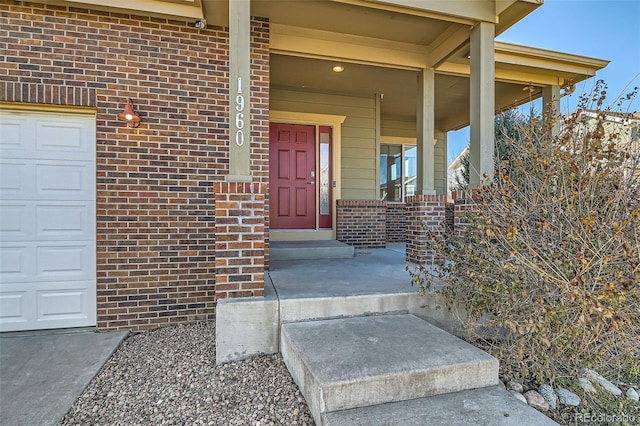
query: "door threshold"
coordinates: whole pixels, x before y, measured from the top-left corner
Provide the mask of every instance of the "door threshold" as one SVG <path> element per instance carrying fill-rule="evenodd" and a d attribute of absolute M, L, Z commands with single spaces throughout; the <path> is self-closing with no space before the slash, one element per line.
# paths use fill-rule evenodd
<path fill-rule="evenodd" d="M 303 230 L 297 229 L 285 230 L 271 229 L 269 232 L 271 241 L 312 241 L 331 240 L 335 240 L 335 233 L 333 229 L 319 230 Z"/>

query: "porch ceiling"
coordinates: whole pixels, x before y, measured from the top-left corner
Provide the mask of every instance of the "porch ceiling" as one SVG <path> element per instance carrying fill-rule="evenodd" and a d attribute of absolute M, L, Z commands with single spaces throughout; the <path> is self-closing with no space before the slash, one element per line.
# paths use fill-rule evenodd
<path fill-rule="evenodd" d="M 390 4 L 417 4 L 411 1 L 327 0 L 251 0 L 252 15 L 269 17 L 271 24 L 271 86 L 364 96 L 384 93 L 381 109 L 382 115 L 415 119 L 417 102 L 417 71 L 424 68 L 436 69 L 435 94 L 435 119 L 438 130 L 446 131 L 458 129 L 469 124 L 469 43 L 471 23 L 459 17 L 419 10 L 395 9 Z M 571 55 L 496 42 L 496 111 L 502 111 L 541 97 L 542 87 L 579 82 L 591 76 L 608 62 Z M 496 12 L 500 18 L 496 27 L 496 35 L 541 4 L 538 0 L 510 0 L 496 3 Z M 205 3 L 205 15 L 227 16 L 226 0 L 210 0 Z M 346 68 L 341 74 L 330 71 L 335 62 L 343 63 Z"/>
<path fill-rule="evenodd" d="M 271 54 L 271 87 L 278 88 L 344 94 L 366 97 L 372 97 L 376 94 L 385 94 L 381 104 L 381 115 L 389 117 L 402 117 L 415 120 L 417 103 L 417 71 L 406 70 L 351 63 L 344 64 L 345 70 L 339 74 L 332 71 L 333 61 L 318 59 Z M 436 73 L 435 80 L 435 116 L 436 126 L 439 130 L 446 131 L 463 127 L 469 124 L 469 77 L 464 76 Z M 533 92 L 523 90 L 524 85 L 497 81 L 496 86 L 496 107 L 498 111 L 510 108 L 541 96 L 541 91 L 537 87 Z"/>
<path fill-rule="evenodd" d="M 251 0 L 251 14 L 255 16 L 268 17 L 271 23 L 360 36 L 377 38 L 420 45 L 429 45 L 443 32 L 450 26 L 451 22 L 398 13 L 391 11 L 331 1 L 305 0 Z M 206 0 L 204 6 L 205 16 L 209 22 L 219 25 L 228 25 L 228 0 Z"/>

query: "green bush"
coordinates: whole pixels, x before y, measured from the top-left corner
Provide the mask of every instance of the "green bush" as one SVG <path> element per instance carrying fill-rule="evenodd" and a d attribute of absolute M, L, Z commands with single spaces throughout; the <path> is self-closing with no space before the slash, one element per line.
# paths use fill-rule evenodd
<path fill-rule="evenodd" d="M 519 123 L 518 140 L 507 140 L 509 151 L 495 177 L 472 192 L 476 207 L 464 218 L 468 225 L 463 234 L 433 234 L 434 259 L 447 259 L 442 263 L 419 265 L 411 274 L 420 291 L 430 291 L 434 283 L 446 283 L 441 290 L 452 306 L 461 304 L 466 312 L 462 319 L 469 339 L 482 345 L 501 361 L 504 375 L 532 383 L 552 382 L 561 377 L 577 377 L 582 367 L 593 367 L 604 373 L 637 377 L 640 367 L 640 184 L 638 147 L 628 143 L 624 129 L 606 120 L 613 115 L 602 107 L 607 92 L 600 81 L 593 94 L 583 98 L 576 112 L 561 118 L 561 133 L 555 137 L 537 120 Z"/>

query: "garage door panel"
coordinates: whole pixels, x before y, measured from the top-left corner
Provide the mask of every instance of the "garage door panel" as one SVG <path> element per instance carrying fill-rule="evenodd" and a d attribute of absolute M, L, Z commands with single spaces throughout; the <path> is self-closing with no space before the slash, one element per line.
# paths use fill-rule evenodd
<path fill-rule="evenodd" d="M 34 230 L 35 238 L 41 241 L 66 240 L 74 239 L 82 241 L 91 240 L 95 232 L 95 204 L 92 202 L 74 202 L 58 203 L 52 202 L 48 203 L 44 202 L 34 206 L 35 216 Z"/>
<path fill-rule="evenodd" d="M 51 161 L 45 160 L 2 160 L 0 164 L 0 196 L 4 200 L 95 200 L 95 164 L 91 162 L 80 162 L 56 160 Z"/>
<path fill-rule="evenodd" d="M 38 291 L 37 296 L 37 321 L 47 320 L 81 318 L 86 318 L 87 288 L 67 288 L 58 290 Z"/>
<path fill-rule="evenodd" d="M 27 241 L 35 239 L 35 232 L 34 223 L 35 211 L 32 206 L 34 202 L 9 201 L 0 205 L 0 241 L 4 242 Z"/>
<path fill-rule="evenodd" d="M 95 244 L 91 243 L 75 243 L 70 243 L 55 245 L 41 245 L 36 248 L 36 272 L 38 281 L 76 280 L 83 279 L 89 279 L 94 275 L 95 267 Z"/>
<path fill-rule="evenodd" d="M 63 158 L 71 160 L 85 160 L 90 153 L 94 152 L 94 144 L 89 142 L 92 138 L 87 134 L 87 130 L 94 131 L 91 128 L 87 129 L 86 121 L 66 122 L 41 120 L 36 123 L 36 154 L 37 158 Z"/>
<path fill-rule="evenodd" d="M 0 322 L 25 323 L 28 321 L 29 294 L 25 291 L 3 292 L 0 295 Z"/>
<path fill-rule="evenodd" d="M 33 197 L 35 190 L 34 181 L 32 178 L 35 168 L 31 162 L 16 160 L 2 160 L 0 163 L 0 196 L 2 200 L 15 199 L 25 199 Z"/>
<path fill-rule="evenodd" d="M 81 164 L 70 162 L 44 162 L 40 161 L 36 163 L 36 179 L 35 188 L 37 200 L 47 200 L 51 199 L 58 200 L 92 200 L 95 189 L 95 176 L 94 167 L 89 164 Z"/>
<path fill-rule="evenodd" d="M 45 158 L 50 159 L 75 160 L 83 161 L 95 155 L 95 121 L 86 118 L 68 117 L 62 119 L 55 117 L 41 117 L 31 114 L 5 114 L 0 117 L 0 133 L 2 137 L 0 141 L 0 155 L 4 158 L 37 159 Z"/>
<path fill-rule="evenodd" d="M 0 248 L 0 289 L 5 292 L 5 285 L 9 283 L 25 282 L 36 279 L 36 275 L 34 271 L 35 245 L 27 243 L 17 244 L 4 243 Z"/>
<path fill-rule="evenodd" d="M 95 206 L 93 202 L 78 201 L 62 202 L 10 201 L 0 205 L 0 239 L 3 243 L 20 241 L 24 242 L 31 241 L 68 241 L 72 240 L 83 241 L 93 240 L 95 231 Z"/>
<path fill-rule="evenodd" d="M 54 282 L 48 283 L 46 290 L 35 290 L 22 284 L 7 285 L 7 290 L 0 293 L 0 331 L 10 331 L 43 329 L 90 326 L 95 325 L 96 320 L 95 309 L 95 283 L 91 280 L 81 281 Z"/>
<path fill-rule="evenodd" d="M 0 139 L 0 156 L 3 158 L 33 158 L 35 150 L 35 125 L 28 118 L 11 115 L 2 115 L 0 118 L 0 133 L 2 136 Z"/>

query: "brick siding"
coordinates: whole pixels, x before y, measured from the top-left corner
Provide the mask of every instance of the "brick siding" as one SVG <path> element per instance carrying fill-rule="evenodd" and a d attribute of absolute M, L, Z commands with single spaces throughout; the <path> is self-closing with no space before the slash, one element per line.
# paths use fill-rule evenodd
<path fill-rule="evenodd" d="M 386 241 L 396 243 L 406 243 L 406 217 L 405 204 L 396 202 L 388 202 L 386 209 Z"/>
<path fill-rule="evenodd" d="M 212 189 L 214 181 L 222 181 L 228 172 L 228 32 L 222 28 L 195 29 L 191 23 L 158 18 L 33 3 L 4 1 L 0 18 L 0 101 L 96 107 L 97 171 L 97 323 L 99 329 L 146 329 L 169 323 L 213 318 L 215 311 L 215 206 Z M 266 183 L 268 179 L 269 22 L 253 18 L 251 39 L 252 131 L 252 171 L 256 181 Z M 138 129 L 127 128 L 117 117 L 130 97 L 142 121 Z M 265 262 L 268 266 L 268 230 L 265 226 Z M 268 203 L 265 199 L 264 215 L 268 218 Z"/>
<path fill-rule="evenodd" d="M 355 247 L 364 247 L 368 248 L 385 247 L 386 243 L 386 201 L 367 201 L 345 200 L 337 200 L 337 240 Z"/>

